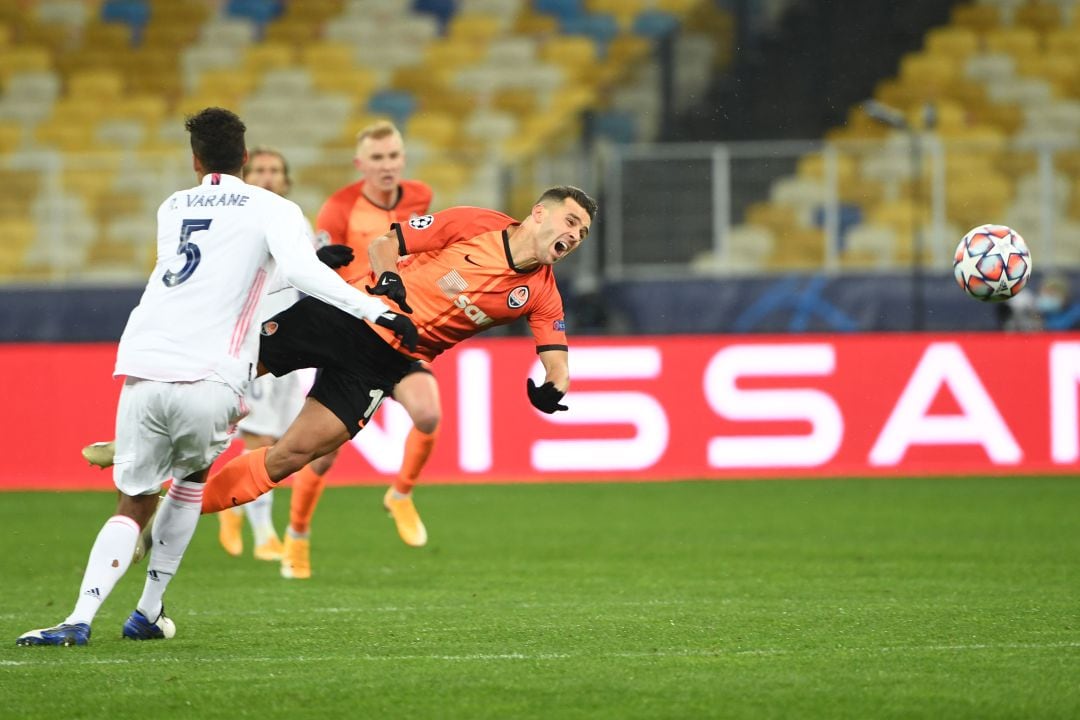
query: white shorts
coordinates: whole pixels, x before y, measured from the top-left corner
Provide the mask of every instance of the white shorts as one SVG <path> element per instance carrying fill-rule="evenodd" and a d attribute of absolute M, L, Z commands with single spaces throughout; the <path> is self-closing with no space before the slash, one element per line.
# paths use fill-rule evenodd
<path fill-rule="evenodd" d="M 227 384 L 210 380 L 191 382 L 161 382 L 128 377 L 125 381 L 118 403 L 115 435 L 114 482 L 120 491 L 130 496 L 158 493 L 164 481 L 172 478 L 181 479 L 207 468 L 228 446 L 237 421 L 243 414 L 245 407 L 242 398 Z"/>
<path fill-rule="evenodd" d="M 280 438 L 299 413 L 303 405 L 306 393 L 310 388 L 313 373 L 298 370 L 279 377 L 268 374 L 258 378 L 252 383 L 244 397 L 250 412 L 238 423 L 238 428 L 245 433 Z"/>

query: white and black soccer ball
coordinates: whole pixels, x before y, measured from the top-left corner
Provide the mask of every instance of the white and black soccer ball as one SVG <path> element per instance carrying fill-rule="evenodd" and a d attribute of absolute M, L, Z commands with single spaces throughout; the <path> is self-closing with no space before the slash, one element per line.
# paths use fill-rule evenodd
<path fill-rule="evenodd" d="M 1009 227 L 1002 225 L 986 224 L 973 228 L 962 239 L 956 249 L 954 257 L 954 277 L 962 289 L 970 296 L 980 301 L 1001 302 L 1016 296 L 1026 285 L 1030 277 L 1032 266 L 1030 251 L 1021 235 Z"/>

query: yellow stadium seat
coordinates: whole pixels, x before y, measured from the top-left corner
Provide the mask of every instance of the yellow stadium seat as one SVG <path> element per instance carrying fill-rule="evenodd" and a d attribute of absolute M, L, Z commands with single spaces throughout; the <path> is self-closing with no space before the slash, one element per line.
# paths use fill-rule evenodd
<path fill-rule="evenodd" d="M 298 47 L 302 47 L 317 41 L 320 25 L 318 19 L 302 15 L 298 16 L 287 16 L 269 24 L 266 29 L 265 40 L 272 42 L 290 44 Z"/>
<path fill-rule="evenodd" d="M 447 27 L 447 37 L 454 41 L 474 44 L 484 46 L 499 34 L 502 29 L 502 23 L 499 18 L 488 15 L 470 13 L 466 14 L 459 14 L 452 17 Z"/>
<path fill-rule="evenodd" d="M 168 104 L 164 98 L 156 94 L 138 94 L 122 98 L 112 103 L 108 110 L 107 117 L 115 119 L 126 119 L 137 120 L 145 124 L 155 125 L 164 119 L 168 111 Z"/>
<path fill-rule="evenodd" d="M 823 179 L 825 177 L 826 167 L 825 157 L 820 153 L 813 153 L 801 157 L 797 164 L 797 174 L 803 177 Z M 856 159 L 847 154 L 839 154 L 835 155 L 837 179 L 841 181 L 845 181 L 855 176 L 857 169 Z"/>
<path fill-rule="evenodd" d="M 766 262 L 769 267 L 776 270 L 805 270 L 819 268 L 823 264 L 825 240 L 824 231 L 817 229 L 790 227 L 785 231 L 776 233 L 774 249 Z"/>
<path fill-rule="evenodd" d="M 998 27 L 1001 22 L 999 8 L 989 5 L 973 4 L 975 5 L 961 5 L 953 8 L 952 15 L 952 23 L 957 26 L 968 28 L 977 32 L 983 32 Z"/>
<path fill-rule="evenodd" d="M 606 14 L 615 17 L 620 29 L 627 30 L 632 26 L 633 19 L 642 11 L 649 8 L 651 4 L 648 0 L 586 0 L 585 6 L 588 12 L 596 14 Z"/>
<path fill-rule="evenodd" d="M 1017 9 L 1014 19 L 1014 23 L 1020 26 L 1029 27 L 1040 33 L 1049 31 L 1062 25 L 1062 19 L 1060 10 L 1056 5 L 1042 3 L 1024 5 Z"/>
<path fill-rule="evenodd" d="M 364 102 L 378 87 L 378 79 L 371 70 L 354 68 L 337 68 L 314 67 L 309 68 L 314 86 L 320 91 L 340 93 L 355 98 L 358 104 Z"/>
<path fill-rule="evenodd" d="M 211 4 L 204 2 L 178 2 L 174 0 L 150 0 L 151 10 L 150 25 L 160 22 L 165 24 L 180 25 L 199 25 L 209 18 L 212 13 Z"/>
<path fill-rule="evenodd" d="M 959 63 L 978 51 L 979 47 L 978 35 L 970 29 L 962 27 L 943 27 L 930 30 L 926 35 L 925 51 L 932 56 L 947 56 Z"/>
<path fill-rule="evenodd" d="M 295 52 L 291 44 L 264 42 L 251 45 L 245 49 L 244 66 L 248 72 L 260 72 L 291 67 L 295 61 Z"/>
<path fill-rule="evenodd" d="M 82 29 L 82 43 L 84 48 L 112 50 L 130 47 L 132 36 L 130 26 L 125 23 L 112 23 L 90 22 Z"/>
<path fill-rule="evenodd" d="M 449 40 L 432 42 L 424 49 L 424 65 L 441 70 L 453 70 L 478 63 L 484 59 L 485 45 L 465 40 L 447 39 Z"/>
<path fill-rule="evenodd" d="M 7 48 L 0 49 L 0 82 L 5 82 L 13 74 L 23 72 L 45 71 L 52 68 L 52 60 L 48 49 L 38 46 L 15 45 Z"/>
<path fill-rule="evenodd" d="M 408 140 L 420 140 L 431 147 L 439 149 L 451 149 L 458 140 L 459 132 L 459 124 L 456 118 L 447 114 L 419 112 L 413 115 L 409 120 L 404 132 Z"/>
<path fill-rule="evenodd" d="M 1000 28 L 988 31 L 984 36 L 984 46 L 987 51 L 1009 54 L 1015 57 L 1039 53 L 1039 35 L 1032 28 L 1012 27 L 1010 28 Z"/>
<path fill-rule="evenodd" d="M 194 42 L 198 38 L 199 23 L 177 22 L 169 22 L 158 19 L 155 15 L 144 29 L 140 49 L 150 49 L 156 51 L 171 51 L 177 54 L 185 47 Z"/>
<path fill-rule="evenodd" d="M 227 98 L 242 98 L 252 92 L 258 82 L 258 74 L 254 72 L 247 72 L 238 68 L 230 68 L 228 69 L 216 69 L 204 71 L 199 78 L 197 85 L 197 93 L 201 95 L 214 96 L 219 96 Z"/>
<path fill-rule="evenodd" d="M 75 72 L 69 76 L 67 82 L 68 97 L 96 99 L 102 102 L 113 102 L 122 95 L 124 90 L 124 78 L 118 71 L 105 69 Z"/>
<path fill-rule="evenodd" d="M 543 59 L 562 68 L 569 78 L 589 79 L 592 75 L 592 70 L 597 61 L 597 50 L 595 44 L 590 38 L 583 36 L 563 36 L 550 38 L 540 46 L 540 54 Z"/>
<path fill-rule="evenodd" d="M 530 10 L 526 10 L 519 14 L 514 26 L 514 33 L 532 36 L 547 37 L 556 34 L 559 29 L 557 20 L 554 16 L 535 12 Z"/>
<path fill-rule="evenodd" d="M 399 68 L 393 73 L 391 83 L 394 88 L 410 91 L 419 98 L 445 93 L 446 88 L 450 86 L 451 72 L 442 66 L 430 66 L 424 65 Z"/>
<path fill-rule="evenodd" d="M 27 218 L 0 218 L 0 237 L 4 237 L 4 242 L 0 244 L 0 274 L 9 276 L 19 274 L 27 250 L 33 243 L 36 236 L 36 228 L 33 222 Z"/>
<path fill-rule="evenodd" d="M 301 60 L 309 69 L 322 68 L 349 69 L 355 66 L 354 58 L 355 50 L 350 44 L 324 41 L 301 49 Z"/>
<path fill-rule="evenodd" d="M 982 223 L 999 221 L 1004 215 L 1012 196 L 1012 185 L 1004 175 L 989 173 L 950 183 L 946 195 L 946 212 L 948 219 L 963 227 L 972 227 Z"/>
<path fill-rule="evenodd" d="M 789 206 L 764 202 L 752 203 L 747 209 L 745 219 L 748 224 L 756 225 L 767 228 L 778 237 L 798 226 L 798 222 L 795 209 Z"/>
<path fill-rule="evenodd" d="M 1058 96 L 1075 94 L 1078 71 L 1080 71 L 1080 58 L 1064 55 L 1054 55 L 1046 53 L 1024 57 L 1018 60 L 1017 67 L 1017 72 L 1022 75 L 1040 77 L 1050 82 Z"/>
<path fill-rule="evenodd" d="M 16 149 L 21 145 L 23 138 L 23 128 L 21 124 L 8 122 L 0 122 L 0 154 L 9 153 Z"/>
<path fill-rule="evenodd" d="M 1054 56 L 1063 55 L 1075 58 L 1080 58 L 1080 28 L 1068 27 L 1050 31 L 1044 36 L 1044 40 L 1047 54 Z"/>
<path fill-rule="evenodd" d="M 943 90 L 949 87 L 959 74 L 957 63 L 950 56 L 918 54 L 913 54 L 904 55 L 900 64 L 900 78 L 902 83 L 924 89 Z"/>

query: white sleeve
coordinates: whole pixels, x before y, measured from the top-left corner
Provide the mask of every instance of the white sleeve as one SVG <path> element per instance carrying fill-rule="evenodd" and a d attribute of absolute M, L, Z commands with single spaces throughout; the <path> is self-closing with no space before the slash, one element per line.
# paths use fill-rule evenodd
<path fill-rule="evenodd" d="M 277 264 L 280 275 L 286 282 L 306 294 L 362 319 L 373 320 L 390 309 L 387 305 L 349 285 L 319 260 L 304 228 L 305 220 L 298 206 L 290 202 L 267 213 L 268 228 L 267 235 L 268 247 Z"/>

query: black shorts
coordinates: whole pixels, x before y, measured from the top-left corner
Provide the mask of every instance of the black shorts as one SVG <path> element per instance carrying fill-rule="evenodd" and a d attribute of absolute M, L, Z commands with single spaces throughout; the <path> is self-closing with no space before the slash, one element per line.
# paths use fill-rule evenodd
<path fill-rule="evenodd" d="M 363 321 L 337 308 L 308 296 L 262 324 L 259 362 L 277 377 L 302 368 L 319 368 L 316 379 L 308 395 L 332 411 L 345 425 L 351 436 L 359 432 L 392 389 L 407 374 L 417 371 L 418 361 L 395 350 Z"/>

